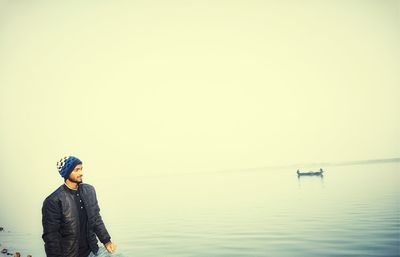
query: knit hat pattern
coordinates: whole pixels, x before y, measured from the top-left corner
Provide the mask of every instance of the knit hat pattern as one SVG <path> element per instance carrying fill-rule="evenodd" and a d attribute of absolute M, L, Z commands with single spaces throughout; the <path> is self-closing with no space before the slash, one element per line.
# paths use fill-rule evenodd
<path fill-rule="evenodd" d="M 63 178 L 68 178 L 70 174 L 77 165 L 82 164 L 81 159 L 80 161 L 77 157 L 71 156 L 67 156 L 62 158 L 57 162 L 57 167 L 58 171 Z"/>

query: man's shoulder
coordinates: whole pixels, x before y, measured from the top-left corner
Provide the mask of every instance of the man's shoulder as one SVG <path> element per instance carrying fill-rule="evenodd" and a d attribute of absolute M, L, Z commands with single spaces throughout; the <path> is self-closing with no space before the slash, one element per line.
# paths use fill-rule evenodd
<path fill-rule="evenodd" d="M 51 194 L 45 198 L 44 203 L 55 202 L 57 202 L 60 198 L 65 192 L 64 187 L 63 189 L 63 185 L 62 185 L 59 187 L 53 192 Z"/>
<path fill-rule="evenodd" d="M 80 190 L 87 191 L 95 191 L 95 190 L 94 186 L 91 185 L 86 183 L 82 183 L 78 186 L 82 189 Z"/>

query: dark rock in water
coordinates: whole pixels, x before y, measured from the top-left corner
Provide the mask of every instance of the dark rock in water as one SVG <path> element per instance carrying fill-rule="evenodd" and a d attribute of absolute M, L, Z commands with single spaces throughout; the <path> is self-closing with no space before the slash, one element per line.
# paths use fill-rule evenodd
<path fill-rule="evenodd" d="M 3 253 L 3 254 L 8 252 L 8 249 L 4 248 L 5 249 L 2 249 L 1 253 Z"/>
<path fill-rule="evenodd" d="M 0 231 L 3 231 L 5 229 L 2 227 L 0 227 Z"/>

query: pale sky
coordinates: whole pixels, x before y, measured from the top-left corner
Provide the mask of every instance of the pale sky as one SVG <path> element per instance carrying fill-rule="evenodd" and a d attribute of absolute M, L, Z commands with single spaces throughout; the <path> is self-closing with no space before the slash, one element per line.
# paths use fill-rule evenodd
<path fill-rule="evenodd" d="M 56 161 L 64 155 L 74 155 L 82 159 L 86 168 L 96 177 L 141 175 L 248 168 L 304 162 L 339 161 L 400 157 L 400 103 L 400 1 L 369 0 L 323 1 L 39 1 L 0 1 L 0 180 L 8 185 L 1 188 L 1 201 L 12 192 L 31 193 L 28 184 L 49 185 L 38 196 L 62 182 L 56 170 Z"/>

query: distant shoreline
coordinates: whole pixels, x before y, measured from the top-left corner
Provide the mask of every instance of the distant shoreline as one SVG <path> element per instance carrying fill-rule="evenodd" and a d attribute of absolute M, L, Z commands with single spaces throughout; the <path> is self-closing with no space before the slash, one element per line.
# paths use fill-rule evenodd
<path fill-rule="evenodd" d="M 400 162 L 400 158 L 388 158 L 384 159 L 379 159 L 359 160 L 353 161 L 333 162 L 327 162 L 315 163 L 301 164 L 297 164 L 297 165 L 308 166 L 342 166 L 361 165 L 365 164 L 384 163 L 389 163 Z M 289 167 L 294 166 L 296 165 L 291 165 L 292 166 Z"/>
<path fill-rule="evenodd" d="M 351 161 L 331 162 L 327 162 L 305 163 L 300 163 L 287 165 L 271 166 L 261 167 L 257 168 L 239 169 L 243 171 L 243 170 L 252 171 L 266 169 L 264 170 L 281 169 L 288 169 L 293 168 L 291 169 L 306 168 L 312 168 L 319 167 L 317 168 L 333 167 L 342 166 L 363 165 L 369 164 L 388 163 L 400 163 L 400 158 L 387 158 L 383 159 L 377 159 L 359 160 Z M 228 173 L 228 170 L 223 171 Z M 234 170 L 229 170 L 232 171 L 236 171 L 236 169 Z"/>
<path fill-rule="evenodd" d="M 164 174 L 157 174 L 157 173 L 146 175 L 139 176 L 135 176 L 135 178 L 148 178 L 172 176 L 181 176 L 201 174 L 207 174 L 230 173 L 234 173 L 246 171 L 248 172 L 252 172 L 264 170 L 275 170 L 292 169 L 294 170 L 307 168 L 308 169 L 331 167 L 343 166 L 362 165 L 384 163 L 400 163 L 400 158 L 386 158 L 384 159 L 377 159 L 359 160 L 353 161 L 331 162 L 302 163 L 283 165 L 268 166 L 248 168 L 227 169 L 206 171 L 186 172 L 180 172 Z"/>

